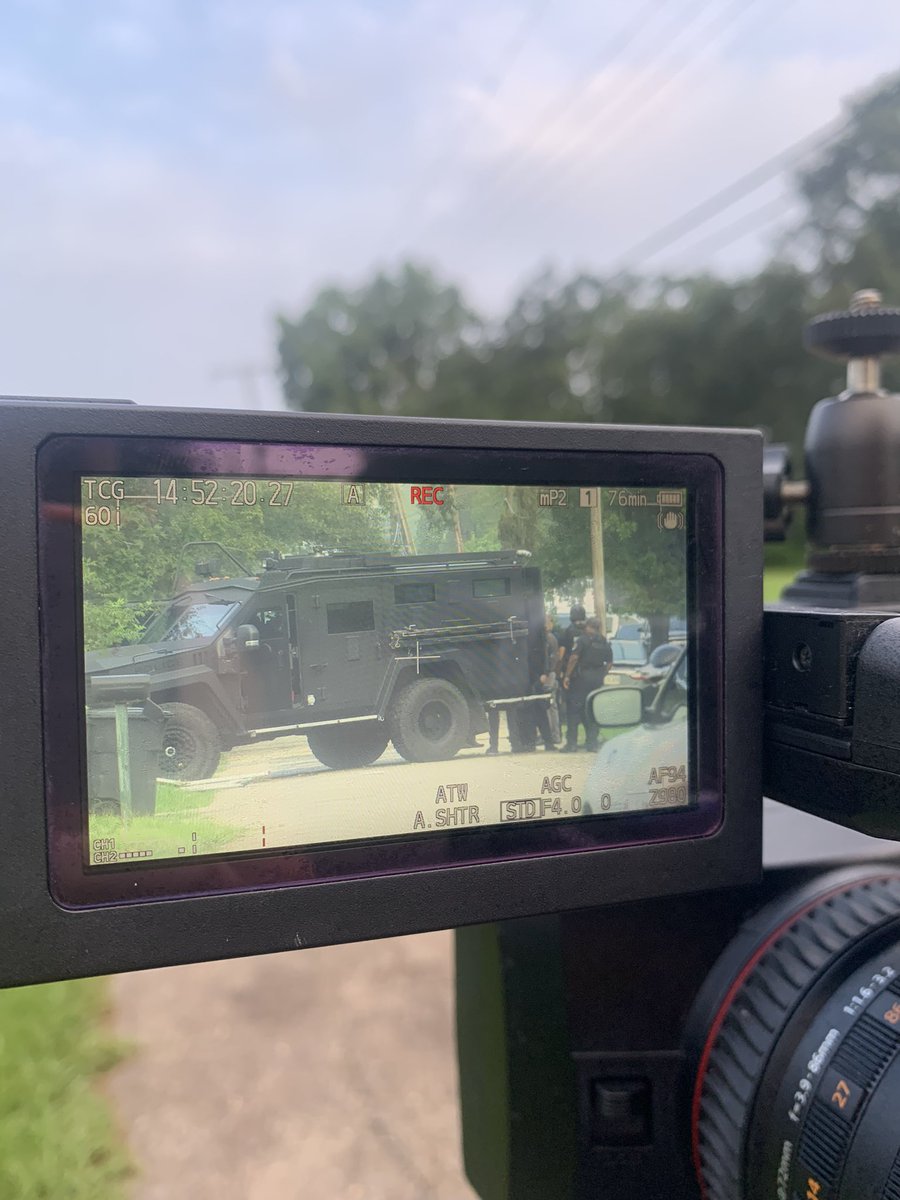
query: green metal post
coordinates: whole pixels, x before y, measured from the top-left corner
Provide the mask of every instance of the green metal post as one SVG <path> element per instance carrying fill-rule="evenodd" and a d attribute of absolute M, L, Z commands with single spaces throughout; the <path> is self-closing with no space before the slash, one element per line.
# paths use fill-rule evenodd
<path fill-rule="evenodd" d="M 115 703 L 115 727 L 120 805 L 120 814 L 124 823 L 129 824 L 132 818 L 132 803 L 130 757 L 128 722 L 128 703 Z"/>

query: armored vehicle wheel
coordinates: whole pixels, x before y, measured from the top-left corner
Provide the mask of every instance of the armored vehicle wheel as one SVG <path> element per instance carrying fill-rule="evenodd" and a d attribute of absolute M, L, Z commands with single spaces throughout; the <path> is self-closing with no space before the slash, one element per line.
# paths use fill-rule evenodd
<path fill-rule="evenodd" d="M 387 747 L 389 738 L 386 726 L 383 722 L 372 722 L 326 727 L 310 730 L 307 735 L 309 747 L 315 757 L 324 765 L 334 768 L 361 767 L 375 762 Z"/>
<path fill-rule="evenodd" d="M 469 738 L 469 712 L 467 700 L 459 689 L 451 682 L 438 678 L 420 678 L 403 689 L 395 701 L 390 719 L 391 737 L 398 752 L 409 761 L 435 761 L 453 757 Z"/>
<path fill-rule="evenodd" d="M 162 706 L 167 718 L 163 733 L 163 745 L 160 757 L 160 774 L 165 778 L 179 780 L 193 780 L 207 778 L 214 773 L 218 765 L 221 751 L 219 735 L 215 725 L 203 711 L 191 705 L 180 703 L 170 703 Z"/>

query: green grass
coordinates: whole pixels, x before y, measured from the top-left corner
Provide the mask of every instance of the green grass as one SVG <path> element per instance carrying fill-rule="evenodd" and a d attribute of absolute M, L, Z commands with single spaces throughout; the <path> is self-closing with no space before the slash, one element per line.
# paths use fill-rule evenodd
<path fill-rule="evenodd" d="M 190 789 L 166 783 L 158 783 L 156 797 L 156 814 L 174 814 L 197 810 L 209 806 L 216 792 Z"/>
<path fill-rule="evenodd" d="M 105 816 L 92 817 L 90 823 L 91 839 L 115 839 L 116 850 L 151 850 L 153 858 L 184 858 L 177 851 L 183 847 L 189 856 L 197 834 L 198 854 L 217 853 L 243 831 L 239 826 L 229 826 L 201 817 L 178 820 L 157 815 L 152 817 L 136 817 L 127 825 L 117 817 Z"/>
<path fill-rule="evenodd" d="M 117 850 L 151 850 L 154 857 L 185 857 L 177 853 L 182 846 L 190 856 L 196 833 L 198 853 L 214 853 L 229 843 L 242 830 L 215 821 L 201 811 L 213 801 L 215 793 L 178 787 L 168 784 L 160 784 L 157 789 L 156 810 L 154 816 L 134 817 L 128 825 L 115 815 L 92 815 L 90 819 L 90 838 L 114 838 Z"/>
<path fill-rule="evenodd" d="M 765 562 L 763 592 L 765 603 L 771 603 L 779 600 L 782 589 L 790 583 L 798 572 L 803 570 L 805 565 L 805 545 L 803 539 L 803 531 L 798 522 L 791 528 L 787 541 L 767 543 L 765 547 Z"/>
<path fill-rule="evenodd" d="M 123 1139 L 98 1085 L 101 1076 L 121 1058 L 124 1047 L 110 1036 L 103 1023 L 106 993 L 104 980 L 77 980 L 0 992 L 0 1197 L 4 1200 L 120 1200 L 124 1195 L 124 1183 L 131 1170 Z"/>
<path fill-rule="evenodd" d="M 107 981 L 91 979 L 0 991 L 0 1200 L 125 1200 L 127 1180 L 132 1171 L 123 1137 L 100 1085 L 103 1076 L 123 1055 L 126 1048 L 109 1034 L 105 1024 Z M 191 845 L 191 833 L 197 832 L 207 853 L 240 832 L 213 821 L 201 811 L 213 801 L 213 793 L 159 785 L 156 816 L 134 819 L 127 829 L 117 817 L 96 817 L 91 820 L 91 836 L 125 838 L 128 845 L 170 851 L 178 844 Z"/>
<path fill-rule="evenodd" d="M 792 581 L 799 568 L 792 566 L 767 566 L 764 573 L 763 590 L 764 603 L 771 603 L 779 600 L 782 589 Z"/>

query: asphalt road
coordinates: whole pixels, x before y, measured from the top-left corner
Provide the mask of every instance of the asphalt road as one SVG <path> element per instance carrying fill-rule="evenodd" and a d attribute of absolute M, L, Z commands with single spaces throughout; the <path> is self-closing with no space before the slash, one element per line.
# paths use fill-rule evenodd
<path fill-rule="evenodd" d="M 131 1200 L 475 1200 L 461 1170 L 452 1016 L 452 934 L 440 934 L 139 973 L 112 981 L 116 1030 L 135 1045 L 134 1055 L 112 1074 L 109 1087 L 139 1171 L 131 1189 Z"/>
<path fill-rule="evenodd" d="M 324 767 L 305 749 L 305 739 L 285 739 L 302 745 L 280 749 L 273 759 L 274 742 L 233 751 L 216 780 L 252 779 L 244 786 L 222 786 L 204 812 L 208 818 L 242 830 L 223 850 L 256 849 L 261 846 L 304 845 L 337 840 L 405 834 L 496 823 L 500 820 L 502 801 L 541 797 L 547 777 L 569 773 L 571 790 L 562 795 L 546 792 L 545 819 L 578 814 L 580 793 L 595 756 L 585 752 L 569 755 L 542 749 L 529 754 L 504 753 L 488 758 L 482 750 L 465 750 L 449 761 L 408 764 L 391 748 L 371 767 L 337 770 Z M 272 767 L 283 774 L 267 779 L 253 778 L 256 771 Z"/>

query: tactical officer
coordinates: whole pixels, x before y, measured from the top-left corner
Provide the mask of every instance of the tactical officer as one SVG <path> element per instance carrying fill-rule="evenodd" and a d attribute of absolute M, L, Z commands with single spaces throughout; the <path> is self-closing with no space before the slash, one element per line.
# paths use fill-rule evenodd
<path fill-rule="evenodd" d="M 573 604 L 570 610 L 570 624 L 558 637 L 559 675 L 564 676 L 567 660 L 574 648 L 575 643 L 584 631 L 586 616 L 585 608 L 580 604 Z"/>
<path fill-rule="evenodd" d="M 579 724 L 583 723 L 585 727 L 585 750 L 596 751 L 598 747 L 599 730 L 592 713 L 587 710 L 586 701 L 589 694 L 603 686 L 606 674 L 613 661 L 612 651 L 607 640 L 601 633 L 600 622 L 595 616 L 585 622 L 583 634 L 578 638 L 571 653 L 567 659 L 563 685 L 567 695 L 567 738 L 564 752 L 576 751 Z"/>
<path fill-rule="evenodd" d="M 562 739 L 561 732 L 559 690 L 559 642 L 554 630 L 554 621 L 551 615 L 547 614 L 545 620 L 546 646 L 548 663 L 547 678 L 541 677 L 540 682 L 542 686 L 549 693 L 551 700 L 548 709 L 548 715 L 552 741 L 556 746 Z"/>
<path fill-rule="evenodd" d="M 532 677 L 530 686 L 534 693 L 549 696 L 548 701 L 532 700 L 520 706 L 520 731 L 523 743 L 522 749 L 528 751 L 536 749 L 536 734 L 540 736 L 546 750 L 553 750 L 559 741 L 558 730 L 554 735 L 553 720 L 555 712 L 556 671 L 558 658 L 558 643 L 552 632 L 552 618 L 548 615 L 532 650 Z"/>
<path fill-rule="evenodd" d="M 560 686 L 560 708 L 565 710 L 567 730 L 573 729 L 572 737 L 577 741 L 577 730 L 579 718 L 575 710 L 574 700 L 569 691 L 565 689 L 565 678 L 568 662 L 574 650 L 575 644 L 584 632 L 586 613 L 583 605 L 577 603 L 570 606 L 570 624 L 558 635 L 558 659 L 557 676 Z"/>

